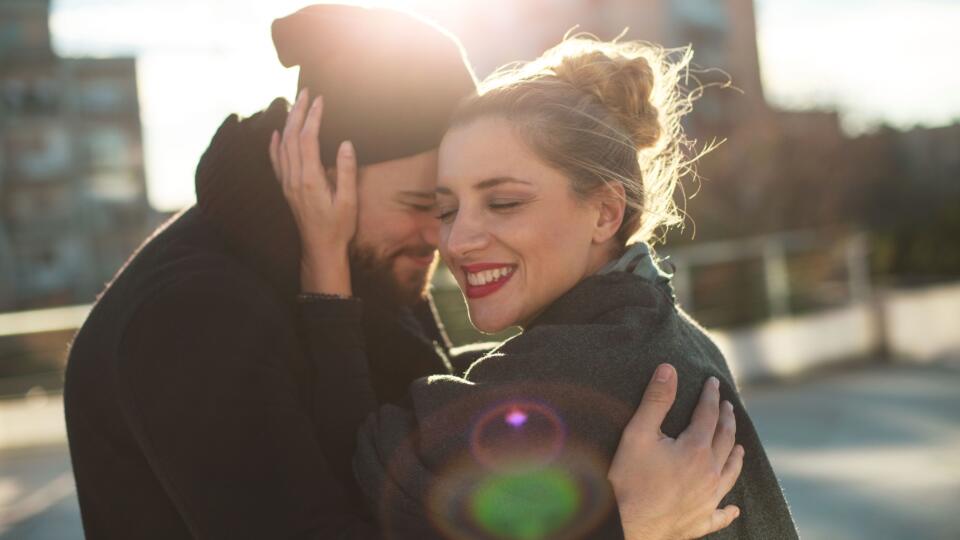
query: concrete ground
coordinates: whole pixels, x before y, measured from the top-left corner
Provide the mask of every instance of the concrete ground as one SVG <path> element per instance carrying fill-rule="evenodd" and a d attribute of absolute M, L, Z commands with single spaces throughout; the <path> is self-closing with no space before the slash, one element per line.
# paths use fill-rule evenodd
<path fill-rule="evenodd" d="M 906 365 L 861 367 L 782 384 L 757 386 L 744 390 L 745 399 L 783 486 L 803 538 L 815 540 L 883 539 L 952 540 L 960 539 L 960 361 L 921 366 Z M 70 540 L 83 538 L 66 446 L 61 440 L 40 438 L 41 446 L 0 449 L 0 540 Z M 46 423 L 56 426 L 59 404 L 55 399 L 32 404 L 32 414 L 23 413 L 24 404 L 0 403 L 0 421 L 30 422 L 30 427 Z"/>
<path fill-rule="evenodd" d="M 894 366 L 850 371 L 786 385 L 756 387 L 745 392 L 748 407 L 761 435 L 803 538 L 831 540 L 863 539 L 960 540 L 960 360 L 924 366 Z"/>

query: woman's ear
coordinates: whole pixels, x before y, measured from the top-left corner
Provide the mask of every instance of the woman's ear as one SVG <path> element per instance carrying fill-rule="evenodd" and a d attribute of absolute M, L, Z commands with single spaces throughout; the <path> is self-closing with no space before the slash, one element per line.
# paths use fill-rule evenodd
<path fill-rule="evenodd" d="M 624 218 L 626 199 L 624 187 L 618 182 L 610 182 L 596 194 L 596 203 L 598 211 L 593 238 L 594 243 L 599 244 L 605 243 L 616 235 L 619 230 Z"/>

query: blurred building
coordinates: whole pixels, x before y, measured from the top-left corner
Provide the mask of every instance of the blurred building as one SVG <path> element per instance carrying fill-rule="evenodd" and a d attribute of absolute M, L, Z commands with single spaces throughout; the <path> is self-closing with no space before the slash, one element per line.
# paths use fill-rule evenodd
<path fill-rule="evenodd" d="M 479 77 L 487 75 L 499 66 L 512 61 L 531 60 L 548 48 L 558 43 L 567 31 L 592 33 L 602 39 L 612 39 L 628 28 L 625 38 L 649 41 L 671 48 L 692 45 L 695 50 L 693 75 L 704 85 L 717 85 L 732 81 L 735 88 L 709 90 L 697 104 L 690 129 L 724 137 L 734 128 L 743 128 L 756 119 L 771 121 L 762 90 L 757 43 L 753 0 L 524 0 L 487 0 L 454 7 L 427 2 L 418 5 L 419 9 L 448 27 L 461 38 Z"/>
<path fill-rule="evenodd" d="M 0 311 L 91 301 L 155 224 L 146 194 L 135 62 L 134 58 L 61 58 L 52 50 L 48 23 L 50 0 L 4 0 L 0 5 Z"/>

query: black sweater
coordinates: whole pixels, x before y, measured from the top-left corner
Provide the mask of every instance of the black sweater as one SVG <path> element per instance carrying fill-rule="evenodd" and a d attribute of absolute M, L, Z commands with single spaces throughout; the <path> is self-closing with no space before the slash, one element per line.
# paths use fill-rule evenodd
<path fill-rule="evenodd" d="M 524 333 L 509 340 L 473 364 L 462 378 L 446 375 L 420 379 L 411 386 L 411 406 L 384 405 L 362 426 L 354 468 L 361 486 L 379 520 L 393 531 L 416 527 L 425 521 L 435 524 L 434 536 L 489 538 L 494 532 L 517 538 L 531 531 L 554 538 L 617 538 L 623 536 L 605 475 L 622 431 L 641 398 L 645 384 L 661 361 L 676 366 L 680 383 L 677 400 L 662 429 L 675 438 L 688 424 L 706 378 L 713 375 L 721 381 L 721 397 L 734 403 L 738 441 L 746 450 L 743 473 L 723 504 L 737 504 L 743 512 L 732 525 L 711 537 L 747 539 L 789 539 L 798 537 L 786 501 L 722 355 L 703 330 L 675 305 L 669 285 L 621 272 L 588 277 L 550 306 Z"/>
<path fill-rule="evenodd" d="M 353 325 L 356 303 L 331 303 L 315 306 L 309 340 L 300 325 L 297 304 L 299 238 L 268 162 L 266 149 L 271 131 L 283 125 L 287 106 L 279 102 L 244 122 L 230 116 L 215 136 L 197 171 L 198 204 L 175 218 L 144 245 L 102 294 L 72 344 L 66 373 L 65 408 L 71 454 L 86 538 L 95 539 L 380 538 L 380 530 L 364 509 L 349 466 L 360 416 L 348 416 L 353 398 L 366 402 L 375 397 L 350 395 L 351 385 L 328 380 L 318 392 L 316 365 L 334 365 L 339 354 L 355 355 L 366 340 L 364 375 L 371 377 L 377 400 L 398 403 L 412 379 L 445 370 L 443 337 L 425 304 L 402 314 L 381 312 L 368 301 L 362 326 Z"/>

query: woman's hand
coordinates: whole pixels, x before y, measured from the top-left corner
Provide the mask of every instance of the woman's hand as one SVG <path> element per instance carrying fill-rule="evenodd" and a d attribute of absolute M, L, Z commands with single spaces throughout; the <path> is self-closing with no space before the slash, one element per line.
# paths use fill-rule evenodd
<path fill-rule="evenodd" d="M 301 239 L 301 287 L 304 292 L 321 293 L 348 296 L 352 294 L 348 253 L 349 245 L 356 231 L 357 213 L 356 191 L 357 167 L 355 152 L 351 142 L 346 140 L 339 146 L 335 173 L 332 179 L 328 177 L 320 158 L 319 131 L 323 109 L 322 97 L 317 97 L 308 108 L 308 92 L 304 88 L 289 113 L 282 136 L 276 130 L 272 135 L 269 150 L 271 162 L 298 227 Z"/>
<path fill-rule="evenodd" d="M 721 500 L 735 484 L 743 464 L 743 447 L 735 444 L 735 421 L 732 405 L 728 402 L 719 403 L 719 382 L 712 376 L 705 385 L 689 427 L 674 440 L 661 432 L 660 427 L 676 397 L 677 381 L 676 371 L 668 364 L 661 364 L 646 389 L 640 406 L 624 432 L 608 474 L 615 493 L 626 540 L 672 540 L 697 538 L 725 528 L 739 515 L 739 508 L 733 505 L 718 509 Z"/>

